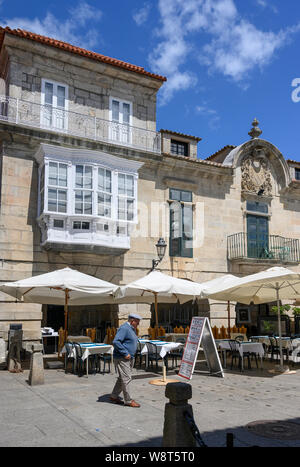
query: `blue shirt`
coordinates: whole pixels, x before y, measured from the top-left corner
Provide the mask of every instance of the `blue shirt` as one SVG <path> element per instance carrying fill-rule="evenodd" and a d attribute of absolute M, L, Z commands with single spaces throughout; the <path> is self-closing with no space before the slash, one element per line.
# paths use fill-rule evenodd
<path fill-rule="evenodd" d="M 114 358 L 121 358 L 125 357 L 129 354 L 133 358 L 136 352 L 137 347 L 138 337 L 134 329 L 128 321 L 119 328 L 113 341 L 114 350 L 113 354 Z"/>

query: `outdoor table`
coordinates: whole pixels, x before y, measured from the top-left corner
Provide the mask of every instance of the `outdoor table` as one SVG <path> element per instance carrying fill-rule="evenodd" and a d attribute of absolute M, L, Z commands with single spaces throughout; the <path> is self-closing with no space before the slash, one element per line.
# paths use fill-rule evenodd
<path fill-rule="evenodd" d="M 231 350 L 231 349 L 228 343 L 228 348 L 226 345 L 222 345 L 222 343 L 228 342 L 233 339 L 215 339 L 215 341 L 217 348 L 221 350 L 223 354 L 224 368 L 226 368 L 226 352 L 227 350 Z"/>
<path fill-rule="evenodd" d="M 275 336 L 277 341 L 279 342 L 281 339 L 282 347 L 285 348 L 291 348 L 292 343 L 291 345 L 292 339 L 289 337 L 283 337 L 279 338 L 278 336 Z M 268 346 L 270 345 L 270 337 L 274 337 L 273 336 L 269 336 L 265 335 L 267 336 L 251 336 L 250 339 L 253 338 L 257 339 L 259 342 Z"/>
<path fill-rule="evenodd" d="M 112 362 L 112 368 L 113 366 L 113 346 L 111 345 L 100 343 L 79 343 L 80 347 L 84 350 L 82 357 L 82 361 L 86 360 L 86 368 L 87 378 L 88 376 L 88 359 L 90 355 L 100 354 L 105 353 L 109 353 L 111 354 Z M 75 358 L 76 358 L 75 350 L 73 349 L 71 352 L 71 356 Z M 61 349 L 61 354 L 65 353 L 66 351 L 65 347 L 63 347 L 62 351 Z"/>
<path fill-rule="evenodd" d="M 233 341 L 231 341 L 239 351 L 240 355 L 241 355 L 242 365 L 242 372 L 243 370 L 243 354 L 249 352 L 257 354 L 260 356 L 261 364 L 261 368 L 263 368 L 262 360 L 265 353 L 262 343 L 246 342 L 240 342 L 240 343 Z M 216 340 L 216 343 L 219 348 L 225 350 L 231 350 L 230 342 L 229 344 L 230 339 L 226 339 L 222 340 Z M 226 368 L 226 360 L 223 361 L 225 361 L 225 365 L 224 365 Z M 225 359 L 226 357 L 226 352 L 225 354 Z"/>
<path fill-rule="evenodd" d="M 155 340 L 139 339 L 140 344 L 145 344 L 148 342 L 154 344 L 158 349 L 160 357 L 162 358 L 163 372 L 164 376 L 166 370 L 164 362 L 164 358 L 170 351 L 175 349 L 184 345 L 185 344 L 179 343 L 171 342 Z M 144 345 L 141 351 L 142 354 L 146 354 L 147 364 L 148 367 L 147 347 L 148 346 Z"/>
<path fill-rule="evenodd" d="M 292 361 L 297 362 L 299 361 L 299 357 L 297 357 L 297 354 L 300 353 L 300 338 L 294 338 L 296 339 L 291 339 L 291 343 L 292 349 L 293 349 L 291 353 L 291 357 Z"/>

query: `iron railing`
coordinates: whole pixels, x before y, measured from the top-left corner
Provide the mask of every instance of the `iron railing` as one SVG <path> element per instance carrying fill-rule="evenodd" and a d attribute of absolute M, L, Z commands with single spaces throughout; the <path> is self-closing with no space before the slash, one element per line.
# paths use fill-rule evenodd
<path fill-rule="evenodd" d="M 264 236 L 259 240 L 253 240 L 246 232 L 240 232 L 227 237 L 227 256 L 229 260 L 244 259 L 275 260 L 281 262 L 300 263 L 300 256 L 299 239 L 287 238 L 277 235 Z"/>
<path fill-rule="evenodd" d="M 73 136 L 88 138 L 98 141 L 111 143 L 132 148 L 149 151 L 157 153 L 161 153 L 161 134 L 158 132 L 99 118 L 93 115 L 79 113 L 59 108 L 55 108 L 50 105 L 44 105 L 16 98 L 0 95 L 0 121 L 42 129 L 53 131 Z M 94 109 L 87 108 L 87 112 L 94 112 Z"/>

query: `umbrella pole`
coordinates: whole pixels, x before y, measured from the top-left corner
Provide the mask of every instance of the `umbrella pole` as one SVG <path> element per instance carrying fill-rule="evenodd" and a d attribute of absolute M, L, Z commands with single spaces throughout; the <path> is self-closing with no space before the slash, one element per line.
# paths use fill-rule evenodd
<path fill-rule="evenodd" d="M 276 283 L 276 287 L 277 303 L 278 321 L 278 327 L 279 341 L 280 359 L 280 367 L 283 368 L 283 358 L 282 345 L 282 341 L 281 336 L 282 338 L 281 327 L 281 319 L 280 308 L 279 289 L 279 283 Z"/>
<path fill-rule="evenodd" d="M 230 327 L 230 301 L 228 301 L 227 304 L 228 320 L 228 337 L 231 338 Z"/>
<path fill-rule="evenodd" d="M 65 341 L 67 340 L 68 322 L 68 289 L 66 289 L 65 292 L 65 303 L 64 307 L 65 325 Z"/>
<path fill-rule="evenodd" d="M 158 311 L 157 307 L 158 309 L 157 302 L 157 293 L 154 293 L 155 299 L 155 314 L 156 324 L 155 337 L 158 337 Z"/>

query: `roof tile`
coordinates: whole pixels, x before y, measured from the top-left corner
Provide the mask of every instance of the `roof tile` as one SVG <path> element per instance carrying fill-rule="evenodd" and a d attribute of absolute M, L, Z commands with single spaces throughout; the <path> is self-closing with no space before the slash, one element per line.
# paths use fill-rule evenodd
<path fill-rule="evenodd" d="M 8 27 L 0 27 L 0 51 L 4 40 L 4 37 L 6 33 L 45 44 L 68 51 L 69 52 L 88 57 L 88 58 L 115 66 L 134 72 L 145 75 L 158 80 L 165 81 L 167 80 L 166 77 L 151 73 L 146 71 L 143 67 L 135 65 L 116 59 L 97 53 L 72 45 L 68 43 L 44 36 L 20 29 L 12 29 Z"/>

